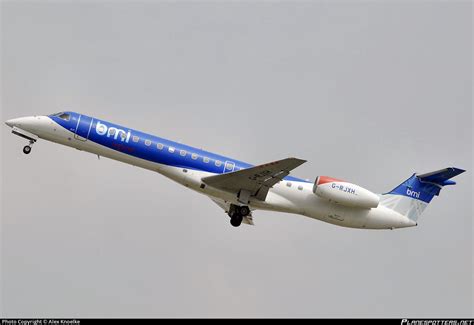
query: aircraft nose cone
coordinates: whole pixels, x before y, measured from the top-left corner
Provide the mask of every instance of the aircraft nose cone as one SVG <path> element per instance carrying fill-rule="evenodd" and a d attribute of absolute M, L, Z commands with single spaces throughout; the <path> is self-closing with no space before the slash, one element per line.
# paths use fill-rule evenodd
<path fill-rule="evenodd" d="M 26 117 L 24 117 L 16 118 L 5 121 L 5 124 L 12 128 L 15 127 L 22 129 L 26 131 L 32 132 L 37 124 L 40 117 L 30 116 Z"/>
<path fill-rule="evenodd" d="M 5 124 L 10 127 L 14 127 L 15 125 L 15 119 L 11 119 L 6 121 L 5 120 Z"/>

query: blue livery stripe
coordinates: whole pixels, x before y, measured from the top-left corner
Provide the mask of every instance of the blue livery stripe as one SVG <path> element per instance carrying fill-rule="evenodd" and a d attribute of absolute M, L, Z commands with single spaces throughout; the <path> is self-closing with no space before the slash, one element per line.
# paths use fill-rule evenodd
<path fill-rule="evenodd" d="M 66 121 L 60 118 L 56 115 L 49 115 L 50 118 L 67 130 L 73 132 L 78 139 L 88 140 L 116 151 L 153 162 L 170 166 L 190 169 L 218 174 L 235 171 L 251 167 L 253 167 L 253 165 L 227 157 L 219 155 L 135 130 L 105 121 L 94 118 L 69 111 L 70 119 Z M 311 182 L 296 177 L 288 176 L 284 180 L 310 183 Z"/>

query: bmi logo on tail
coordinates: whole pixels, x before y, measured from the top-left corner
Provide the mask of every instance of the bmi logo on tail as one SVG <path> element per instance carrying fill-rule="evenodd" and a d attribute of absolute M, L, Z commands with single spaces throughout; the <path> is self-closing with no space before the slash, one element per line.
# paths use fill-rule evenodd
<path fill-rule="evenodd" d="M 409 196 L 416 198 L 420 198 L 420 192 L 412 191 L 411 189 L 407 188 L 406 193 Z"/>

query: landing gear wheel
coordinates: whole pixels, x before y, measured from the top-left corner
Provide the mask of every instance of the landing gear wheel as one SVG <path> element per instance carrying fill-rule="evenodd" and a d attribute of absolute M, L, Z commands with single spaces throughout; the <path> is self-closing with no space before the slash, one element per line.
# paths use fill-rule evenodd
<path fill-rule="evenodd" d="M 32 146 L 27 145 L 23 148 L 23 152 L 24 154 L 28 154 L 30 153 L 32 148 L 30 147 Z"/>
<path fill-rule="evenodd" d="M 243 218 L 241 215 L 235 214 L 236 215 L 232 216 L 230 221 L 231 225 L 235 227 L 239 227 L 241 225 Z"/>
<path fill-rule="evenodd" d="M 240 209 L 240 214 L 245 217 L 249 215 L 250 214 L 250 210 L 249 207 L 245 206 L 241 206 Z"/>

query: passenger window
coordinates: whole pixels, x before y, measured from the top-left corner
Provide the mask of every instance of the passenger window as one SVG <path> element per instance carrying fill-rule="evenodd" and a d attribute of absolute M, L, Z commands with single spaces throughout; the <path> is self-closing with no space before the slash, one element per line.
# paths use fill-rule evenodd
<path fill-rule="evenodd" d="M 137 136 L 133 136 L 132 138 L 133 142 L 138 142 L 139 141 L 139 137 Z"/>
<path fill-rule="evenodd" d="M 303 186 L 301 185 L 299 185 L 298 188 L 298 190 L 303 190 Z"/>
<path fill-rule="evenodd" d="M 122 141 L 125 140 L 126 136 L 126 133 L 123 131 L 120 132 L 120 136 L 122 139 Z"/>
<path fill-rule="evenodd" d="M 105 125 L 101 124 L 100 123 L 99 129 L 98 127 L 100 133 L 104 134 L 106 132 L 106 128 Z"/>
<path fill-rule="evenodd" d="M 233 168 L 233 163 L 227 162 L 226 162 L 225 166 L 226 170 L 232 170 Z"/>
<path fill-rule="evenodd" d="M 70 114 L 64 113 L 63 113 L 58 116 L 58 117 L 66 121 L 69 121 L 70 119 Z"/>
<path fill-rule="evenodd" d="M 174 153 L 175 149 L 174 147 L 169 147 L 168 150 L 170 153 Z"/>
<path fill-rule="evenodd" d="M 151 140 L 147 140 L 149 139 L 145 140 L 145 144 L 146 146 L 150 146 L 151 144 Z"/>
<path fill-rule="evenodd" d="M 157 143 L 157 149 L 162 150 L 164 146 L 163 144 L 159 143 Z"/>
<path fill-rule="evenodd" d="M 191 157 L 192 157 L 193 160 L 196 160 L 198 157 L 199 156 L 195 153 L 193 153 Z"/>
<path fill-rule="evenodd" d="M 208 157 L 204 157 L 203 160 L 204 163 L 209 163 L 210 159 Z"/>
<path fill-rule="evenodd" d="M 292 183 L 291 182 L 287 182 L 286 185 L 287 187 L 291 187 L 292 185 Z"/>
<path fill-rule="evenodd" d="M 109 128 L 109 133 L 108 131 L 109 135 L 113 136 L 114 134 L 115 136 L 116 129 L 114 128 Z"/>
<path fill-rule="evenodd" d="M 217 160 L 215 162 L 215 166 L 219 167 L 219 165 L 220 167 L 222 163 L 220 162 L 222 161 Z"/>
<path fill-rule="evenodd" d="M 184 150 L 180 150 L 180 155 L 182 156 L 186 156 L 186 151 Z"/>

